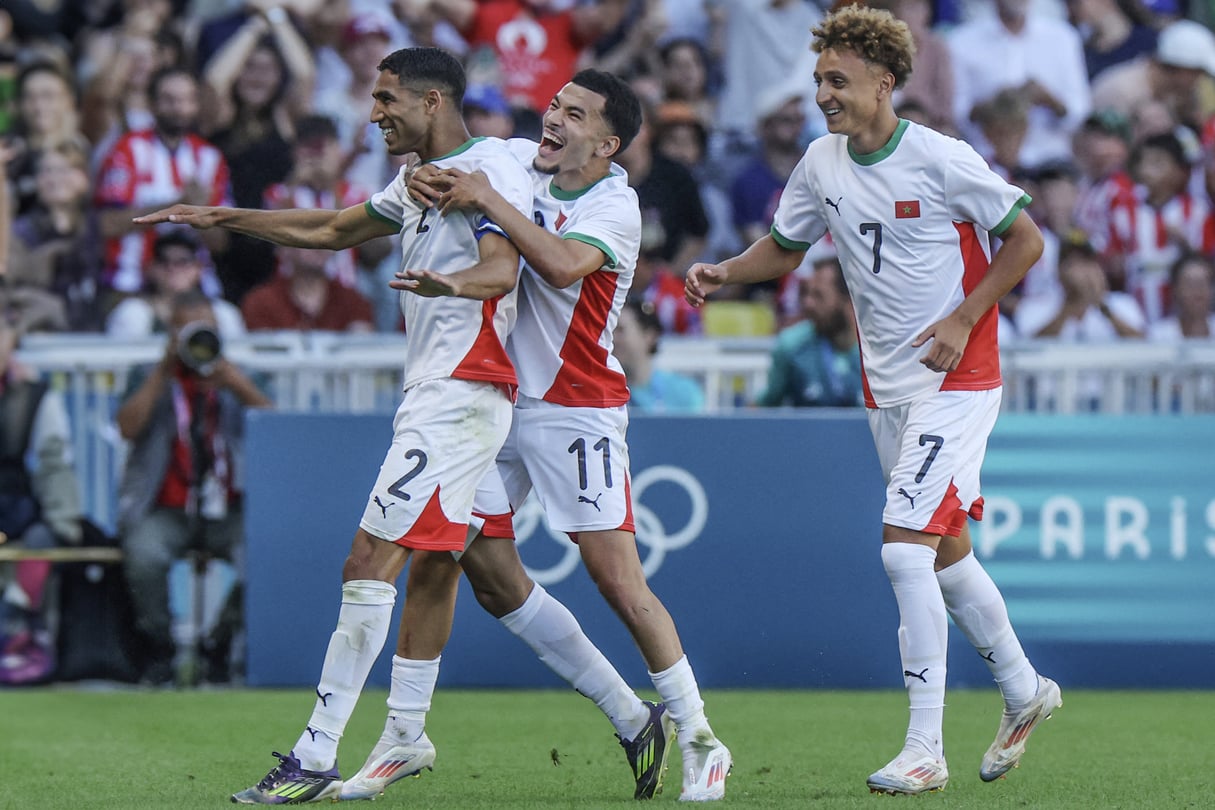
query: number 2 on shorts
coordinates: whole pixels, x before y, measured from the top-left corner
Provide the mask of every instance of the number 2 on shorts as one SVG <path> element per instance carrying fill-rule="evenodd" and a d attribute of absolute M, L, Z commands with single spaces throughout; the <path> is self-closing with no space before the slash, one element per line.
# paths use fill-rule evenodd
<path fill-rule="evenodd" d="M 387 488 L 388 493 L 405 501 L 409 501 L 411 496 L 402 489 L 406 484 L 422 472 L 427 464 L 428 458 L 424 451 L 417 449 L 411 449 L 403 455 L 406 460 L 417 459 L 417 465 Z"/>

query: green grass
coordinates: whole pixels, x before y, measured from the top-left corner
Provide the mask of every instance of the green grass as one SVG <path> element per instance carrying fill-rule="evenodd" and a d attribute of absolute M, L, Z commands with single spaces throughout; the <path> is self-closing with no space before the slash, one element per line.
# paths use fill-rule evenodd
<path fill-rule="evenodd" d="M 870 796 L 864 778 L 898 752 L 907 708 L 903 692 L 715 691 L 706 694 L 710 720 L 736 756 L 724 806 L 764 808 L 886 808 L 893 802 L 945 808 L 1203 808 L 1212 806 L 1215 692 L 1108 692 L 1065 690 L 1065 706 L 1033 736 L 1023 767 L 991 785 L 977 779 L 978 763 L 998 724 L 999 700 L 994 691 L 952 691 L 944 729 L 952 778 L 945 792 L 914 798 Z M 313 705 L 308 690 L 148 691 L 52 689 L 0 691 L 0 808 L 170 808 L 174 810 L 228 806 L 228 794 L 258 780 L 274 764 L 269 751 L 289 749 Z M 373 808 L 630 808 L 632 779 L 610 727 L 589 702 L 570 692 L 439 690 L 427 729 L 439 749 L 436 771 L 396 784 Z M 355 772 L 382 726 L 385 694 L 378 691 L 365 694 L 344 738 L 340 764 L 344 773 Z M 679 794 L 678 755 L 673 754 L 666 792 L 654 801 L 670 806 Z"/>

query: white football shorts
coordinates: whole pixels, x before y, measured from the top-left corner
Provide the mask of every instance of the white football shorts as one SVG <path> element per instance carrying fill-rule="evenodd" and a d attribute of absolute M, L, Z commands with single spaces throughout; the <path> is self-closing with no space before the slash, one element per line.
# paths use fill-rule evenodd
<path fill-rule="evenodd" d="M 394 437 L 368 501 L 359 526 L 374 536 L 411 548 L 442 551 L 463 550 L 476 487 L 492 466 L 509 431 L 513 406 L 501 388 L 491 383 L 445 378 L 421 382 L 407 390 L 393 420 Z"/>
<path fill-rule="evenodd" d="M 869 421 L 887 488 L 883 523 L 936 535 L 959 536 L 968 515 L 977 520 L 982 518 L 983 504 L 980 488 L 980 472 L 989 436 L 995 424 L 1001 402 L 1002 388 L 979 391 L 943 391 L 910 403 L 867 411 Z"/>

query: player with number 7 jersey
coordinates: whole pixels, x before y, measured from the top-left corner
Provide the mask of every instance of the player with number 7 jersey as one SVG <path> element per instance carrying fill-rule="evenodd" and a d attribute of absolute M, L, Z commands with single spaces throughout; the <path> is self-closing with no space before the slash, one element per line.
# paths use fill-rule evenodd
<path fill-rule="evenodd" d="M 900 611 L 899 647 L 911 719 L 901 753 L 866 780 L 872 792 L 913 794 L 942 789 L 949 780 L 942 742 L 948 615 L 988 663 L 1004 697 L 1005 713 L 979 771 L 986 782 L 1001 777 L 1020 762 L 1029 732 L 1061 702 L 1059 687 L 1036 672 L 1020 646 L 999 591 L 972 553 L 967 518 L 982 519 L 979 471 L 1000 404 L 1001 384 L 997 339 L 997 301 L 1021 279 L 1043 250 L 1042 234 L 1023 210 L 1030 198 L 997 176 L 968 145 L 896 116 L 892 95 L 909 77 L 915 48 L 909 28 L 886 11 L 847 5 L 830 14 L 814 30 L 816 102 L 825 115 L 829 134 L 811 143 L 785 187 L 771 231 L 740 255 L 716 265 L 696 264 L 687 273 L 684 296 L 697 307 L 725 283 L 756 283 L 794 270 L 812 243 L 831 233 L 857 315 L 868 416 L 886 486 L 881 557 Z M 1003 240 L 993 255 L 989 233 Z"/>

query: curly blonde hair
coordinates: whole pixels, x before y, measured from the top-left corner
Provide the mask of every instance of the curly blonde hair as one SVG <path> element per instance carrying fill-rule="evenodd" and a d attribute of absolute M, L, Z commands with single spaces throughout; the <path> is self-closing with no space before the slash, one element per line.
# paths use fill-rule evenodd
<path fill-rule="evenodd" d="M 903 86 L 912 72 L 912 62 L 916 50 L 910 29 L 904 22 L 895 18 L 889 11 L 858 5 L 845 5 L 832 12 L 810 31 L 814 38 L 811 48 L 817 53 L 830 49 L 851 50 L 866 62 L 884 67 L 895 77 L 895 88 Z"/>

